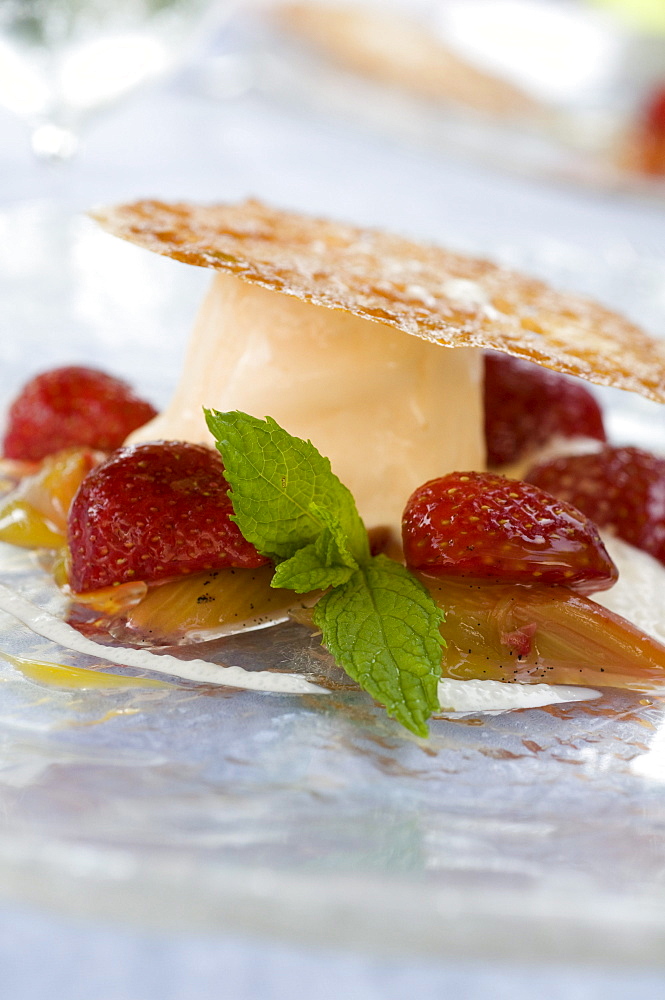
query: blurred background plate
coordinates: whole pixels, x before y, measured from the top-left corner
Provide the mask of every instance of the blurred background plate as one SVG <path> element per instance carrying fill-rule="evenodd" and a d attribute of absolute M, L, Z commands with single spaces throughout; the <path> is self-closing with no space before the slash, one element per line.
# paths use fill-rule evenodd
<path fill-rule="evenodd" d="M 603 190 L 622 190 L 662 200 L 665 195 L 665 24 L 657 2 L 526 0 L 430 0 L 378 2 L 355 0 L 262 3 L 240 28 L 239 51 L 244 51 L 245 73 L 267 94 L 440 154 L 452 154 L 519 174 Z M 239 63 L 222 59 L 210 62 L 206 90 L 225 96 Z"/>

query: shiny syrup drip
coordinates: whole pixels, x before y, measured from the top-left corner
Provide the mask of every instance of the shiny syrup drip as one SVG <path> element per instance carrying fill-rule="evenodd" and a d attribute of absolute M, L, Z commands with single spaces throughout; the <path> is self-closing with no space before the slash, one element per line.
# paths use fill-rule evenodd
<path fill-rule="evenodd" d="M 138 687 L 145 688 L 166 688 L 174 686 L 166 681 L 121 675 L 110 672 L 88 668 L 77 668 L 68 665 L 16 656 L 2 651 L 1 655 L 19 672 L 27 679 L 43 685 L 56 688 L 89 690 L 94 689 L 126 689 Z"/>

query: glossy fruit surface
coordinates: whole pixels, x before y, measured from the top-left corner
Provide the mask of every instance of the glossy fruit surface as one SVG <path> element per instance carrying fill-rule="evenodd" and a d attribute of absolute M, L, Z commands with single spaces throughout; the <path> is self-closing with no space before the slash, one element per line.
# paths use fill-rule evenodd
<path fill-rule="evenodd" d="M 629 622 L 586 597 L 558 587 L 549 587 L 478 583 L 458 579 L 417 575 L 446 614 L 444 633 L 446 640 L 442 664 L 443 675 L 460 679 L 484 679 L 530 683 L 573 684 L 627 688 L 644 692 L 661 688 L 665 677 L 665 647 Z"/>
<path fill-rule="evenodd" d="M 403 542 L 405 559 L 409 567 L 438 575 L 450 575 L 502 582 L 564 586 L 582 594 L 609 588 L 616 581 L 618 573 L 601 540 L 595 525 L 583 514 L 534 485 L 489 473 L 450 473 L 424 484 L 409 499 L 403 516 Z"/>
<path fill-rule="evenodd" d="M 71 555 L 71 586 L 74 591 L 96 590 L 113 584 L 136 580 L 152 582 L 179 575 L 231 566 L 256 567 L 268 561 L 243 537 L 231 517 L 233 511 L 219 453 L 206 447 L 184 442 L 152 442 L 120 449 L 99 466 L 83 481 L 70 510 L 68 526 L 68 539 Z"/>
<path fill-rule="evenodd" d="M 173 645 L 203 640 L 226 634 L 238 633 L 286 619 L 289 610 L 305 606 L 313 601 L 309 594 L 307 598 L 292 591 L 269 586 L 275 570 L 271 564 L 252 569 L 227 568 L 191 575 L 150 588 L 145 598 L 127 611 L 122 629 L 112 628 L 113 634 L 133 643 L 164 644 Z"/>
<path fill-rule="evenodd" d="M 536 364 L 495 352 L 486 352 L 484 360 L 485 370 L 484 396 L 487 461 L 490 466 L 498 466 L 514 462 L 557 436 L 565 437 L 580 436 L 605 441 L 605 434 L 601 410 L 593 394 L 579 381 L 551 371 Z"/>
<path fill-rule="evenodd" d="M 10 407 L 3 449 L 4 457 L 29 461 L 37 461 L 60 450 L 75 446 L 86 446 L 106 452 L 119 448 L 130 433 L 156 415 L 155 407 L 138 397 L 127 383 L 97 370 L 78 366 L 70 366 L 52 370 L 36 376 L 26 385 Z"/>
<path fill-rule="evenodd" d="M 526 474 L 529 481 L 579 508 L 599 526 L 613 531 L 621 538 L 665 563 L 665 459 L 638 448 L 607 446 L 597 453 L 564 457 L 536 466 Z"/>
<path fill-rule="evenodd" d="M 47 457 L 32 473 L 23 477 L 13 490 L 0 499 L 0 540 L 8 543 L 30 548 L 56 548 L 65 545 L 69 509 L 74 496 L 83 479 L 104 457 L 102 453 L 86 448 L 70 448 Z"/>

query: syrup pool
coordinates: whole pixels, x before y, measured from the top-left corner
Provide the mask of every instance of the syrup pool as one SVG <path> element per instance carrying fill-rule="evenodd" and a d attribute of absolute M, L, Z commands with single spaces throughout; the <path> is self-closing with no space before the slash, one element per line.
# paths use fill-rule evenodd
<path fill-rule="evenodd" d="M 134 687 L 148 688 L 153 687 L 169 687 L 168 682 L 153 679 L 121 675 L 88 668 L 79 668 L 53 662 L 22 657 L 0 652 L 1 656 L 5 659 L 20 673 L 29 680 L 49 687 L 86 690 L 99 689 L 103 690 L 116 689 L 125 690 Z"/>

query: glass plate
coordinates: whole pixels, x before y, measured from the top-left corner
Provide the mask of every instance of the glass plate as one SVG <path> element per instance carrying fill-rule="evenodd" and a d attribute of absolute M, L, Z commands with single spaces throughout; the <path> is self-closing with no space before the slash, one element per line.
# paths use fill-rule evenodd
<path fill-rule="evenodd" d="M 608 691 L 599 702 L 433 721 L 429 741 L 417 740 L 391 722 L 362 693 L 341 690 L 329 695 L 301 697 L 182 685 L 122 690 L 56 688 L 34 682 L 4 662 L 0 666 L 0 878 L 6 895 L 84 914 L 104 915 L 169 928 L 249 931 L 304 942 L 351 945 L 395 953 L 607 961 L 663 961 L 665 938 L 665 706 L 660 698 Z M 174 381 L 187 330 L 208 277 L 204 272 L 145 253 L 101 233 L 85 218 L 69 219 L 41 204 L 16 208 L 0 215 L 0 299 L 4 320 L 2 393 L 5 403 L 23 377 L 56 363 L 89 362 L 130 377 L 141 389 L 163 403 Z M 657 332 L 665 319 L 665 261 L 610 247 L 598 254 L 544 239 L 511 245 L 467 228 L 447 241 L 547 276 L 554 284 L 594 294 Z M 656 444 L 663 441 L 663 409 L 624 394 L 607 392 L 612 437 Z M 250 666 L 288 666 L 295 649 L 292 635 L 269 629 L 231 642 L 221 653 Z M 85 667 L 100 661 L 64 650 L 0 615 L 0 645 L 5 651 Z"/>

